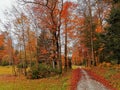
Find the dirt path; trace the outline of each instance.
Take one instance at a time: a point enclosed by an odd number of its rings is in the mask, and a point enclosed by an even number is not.
[[[83,74],[81,79],[78,83],[77,88],[77,90],[110,90],[105,87],[105,86],[98,82],[90,78],[86,71],[85,70],[81,70],[82,74]]]

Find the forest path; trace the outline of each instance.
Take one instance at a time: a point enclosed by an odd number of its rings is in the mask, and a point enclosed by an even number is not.
[[[108,89],[104,86],[104,85],[99,82],[97,82],[97,81],[90,78],[90,77],[85,70],[82,69],[81,72],[82,72],[82,76],[80,81],[79,81],[77,86],[77,90],[110,90]]]

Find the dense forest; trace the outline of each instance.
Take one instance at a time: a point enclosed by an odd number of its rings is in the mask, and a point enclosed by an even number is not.
[[[6,18],[5,22],[0,19],[0,66],[11,66],[13,75],[18,76],[23,75],[29,79],[36,79],[54,76],[67,72],[71,70],[73,65],[74,66],[95,67],[100,65],[103,63],[107,63],[118,66],[120,63],[120,0],[63,0],[18,0],[13,6],[11,10],[4,11],[4,15]]]

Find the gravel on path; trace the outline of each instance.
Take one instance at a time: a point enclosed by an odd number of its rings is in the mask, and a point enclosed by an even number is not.
[[[85,70],[82,69],[81,71],[82,75],[82,77],[80,81],[79,81],[77,86],[77,90],[110,90],[108,89],[104,86],[104,85],[97,81],[90,78],[90,77]]]

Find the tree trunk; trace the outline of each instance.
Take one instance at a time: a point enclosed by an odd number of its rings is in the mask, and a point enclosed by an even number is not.
[[[65,56],[64,55],[65,59],[65,64],[64,68],[65,66],[65,71],[67,71],[67,61],[68,63],[67,59],[68,61],[67,54],[67,23],[65,19],[65,52],[64,50]]]
[[[88,0],[88,6],[90,17],[90,34],[91,46],[91,62],[92,66],[95,61],[94,60],[94,49],[93,36],[93,29],[92,18],[92,14],[91,7],[90,0]]]

